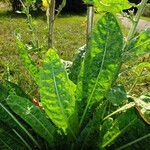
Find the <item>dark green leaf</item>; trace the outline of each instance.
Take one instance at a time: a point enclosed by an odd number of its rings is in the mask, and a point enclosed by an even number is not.
[[[54,131],[56,131],[54,127],[51,123],[46,117],[44,113],[42,113],[42,110],[41,110],[34,105],[28,100],[24,98],[17,96],[10,95],[7,102],[11,109],[24,120],[31,126],[33,130],[46,140],[48,141],[51,146],[54,144],[54,135],[56,132]]]
[[[81,146],[77,148],[79,149],[94,149],[96,148],[98,143],[97,143],[99,140],[100,135],[101,137],[100,128],[101,124],[104,116],[106,112],[107,102],[108,101],[106,101],[101,104],[100,105],[97,109],[95,113],[93,115],[92,119],[89,121],[80,134],[80,136],[78,138],[78,145],[79,145]]]
[[[19,120],[9,108],[6,104],[6,107],[4,103],[3,105],[0,101],[0,116],[1,114],[0,119],[4,124],[6,124],[10,127],[14,129],[16,129],[20,131],[20,132],[23,136],[26,135],[29,139],[30,137],[30,139],[40,150],[40,147],[38,143],[31,133],[29,133],[29,132],[25,126],[26,126],[26,124],[22,124],[22,122],[21,122],[19,117]]]
[[[32,149],[27,143],[27,146],[20,142],[20,141],[16,135],[12,130],[5,128],[4,124],[3,123],[3,127],[1,123],[0,124],[1,124],[0,127],[1,125],[0,132],[0,149],[5,150],[24,150],[29,149],[27,150],[32,150]]]
[[[75,60],[74,60],[72,65],[70,69],[69,77],[71,81],[72,81],[76,84],[77,84],[77,80],[81,69],[81,65],[83,61],[85,52],[85,48],[86,50],[85,46],[83,47],[81,47],[78,51],[78,52],[75,57]]]

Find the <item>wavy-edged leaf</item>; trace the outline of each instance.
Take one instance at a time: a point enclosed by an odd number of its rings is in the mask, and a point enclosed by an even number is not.
[[[116,19],[113,14],[109,13],[106,13],[98,22],[92,34],[90,42],[85,57],[78,80],[77,89],[77,99],[79,102],[79,109],[81,108],[78,113],[83,116],[82,117],[80,121],[80,125],[81,125],[88,110],[93,104],[100,101],[105,95],[115,80],[115,79],[117,75],[120,63],[123,44],[123,36],[120,28]]]
[[[39,78],[38,71],[38,70],[35,64],[31,58],[29,57],[28,50],[24,43],[22,41],[19,33],[17,33],[16,36],[16,40],[17,46],[20,56],[21,59],[23,64],[25,67],[29,72],[35,81],[36,83],[38,80],[38,76]]]
[[[94,5],[96,8],[97,12],[107,12],[118,13],[122,12],[123,9],[127,9],[131,7],[132,5],[127,1],[129,0],[83,0],[85,3],[90,4],[94,4]]]
[[[8,98],[7,102],[11,109],[18,115],[26,122],[31,126],[34,131],[42,137],[52,146],[53,146],[54,142],[54,135],[56,132],[55,128],[47,118],[43,112],[29,101],[29,100],[18,96],[12,95]]]
[[[148,28],[148,29],[142,32],[136,37],[132,40],[130,45],[129,46],[129,50],[127,50],[131,53],[133,53],[133,55],[139,56],[145,53],[150,53],[150,28]]]
[[[60,60],[59,56],[57,54],[54,49],[49,49],[44,60],[43,66],[40,71],[39,90],[40,88],[41,101],[46,112],[54,124],[58,127],[62,129],[66,133],[67,128],[69,131],[74,137],[75,135],[74,130],[77,130],[77,122],[75,104],[75,99],[74,95],[75,85],[68,78],[66,70],[65,70],[63,65]]]

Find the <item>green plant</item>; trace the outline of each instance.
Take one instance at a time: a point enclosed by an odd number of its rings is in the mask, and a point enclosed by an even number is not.
[[[19,91],[21,91],[19,87],[12,85],[8,88],[9,83],[5,83],[1,84],[2,93],[0,105],[1,114],[7,118],[6,120],[2,117],[1,121],[2,127],[0,134],[3,135],[0,141],[3,149],[14,149],[14,143],[18,146],[18,150],[21,146],[25,149],[68,149],[94,149],[92,150],[113,148],[122,149],[132,145],[136,145],[138,141],[149,139],[150,135],[148,125],[150,121],[149,109],[150,105],[149,100],[149,96],[141,96],[137,98],[128,95],[123,86],[117,85],[116,81],[118,78],[122,64],[129,58],[130,54],[135,55],[140,55],[149,50],[149,29],[137,37],[134,37],[137,24],[145,6],[147,1],[143,0],[133,23],[133,25],[126,41],[123,40],[123,35],[116,18],[112,12],[108,12],[103,15],[98,22],[91,35],[84,57],[76,57],[81,60],[80,66],[70,69],[76,73],[71,72],[69,76],[75,76],[72,82],[69,78],[67,72],[58,55],[54,49],[49,49],[46,53],[41,67],[37,68],[28,55],[27,50],[19,35],[17,38],[17,45],[20,52],[21,59],[38,86],[40,97],[40,102],[32,99]],[[119,144],[116,139],[120,136],[124,136],[125,133],[131,133],[130,137],[124,143],[121,139]],[[136,126],[141,133],[140,135],[132,136],[132,134],[135,135],[136,129],[133,127]],[[16,131],[16,126],[19,126],[19,131]],[[142,116],[141,120],[137,112]],[[17,137],[19,137],[20,141],[16,141]]]

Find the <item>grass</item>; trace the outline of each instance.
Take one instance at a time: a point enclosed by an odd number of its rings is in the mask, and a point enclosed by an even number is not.
[[[19,28],[23,38],[26,43],[30,43],[31,37],[28,30],[26,21],[26,17],[22,15],[16,15],[12,14],[9,10],[9,8],[4,6],[0,8],[0,63],[0,79],[4,78],[6,79],[8,72],[9,72],[11,76],[9,80],[16,83],[22,87],[29,95],[36,95],[36,86],[30,76],[21,63],[17,50],[15,42],[15,30]],[[73,60],[75,53],[77,49],[85,44],[86,26],[86,15],[67,15],[63,16],[59,16],[55,21],[54,30],[54,46],[58,51],[58,55],[59,53],[60,57],[66,60]],[[41,46],[46,50],[47,50],[47,32],[48,32],[45,14],[41,14],[43,15],[37,17],[33,17],[33,23],[35,24],[36,30],[36,35],[39,40]],[[127,30],[123,26],[122,28],[125,35],[127,34]],[[100,16],[100,15],[96,14],[95,17],[95,23]],[[126,79],[126,74],[122,80]]]

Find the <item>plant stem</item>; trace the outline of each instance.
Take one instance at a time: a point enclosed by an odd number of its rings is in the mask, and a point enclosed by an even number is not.
[[[91,33],[92,31],[93,22],[94,12],[94,6],[92,5],[88,5],[87,8],[87,31],[86,42],[87,48],[89,43]]]
[[[53,44],[53,39],[52,41],[53,35],[53,27],[54,23],[55,9],[55,0],[51,0],[50,6],[49,6],[48,21],[48,25],[49,29],[48,34],[48,48],[52,48]]]
[[[136,28],[140,19],[141,15],[142,15],[148,1],[149,0],[142,0],[141,5],[140,3],[139,9],[133,21],[133,23],[128,35],[127,39],[127,43],[131,43],[130,42],[134,35],[136,31]]]

